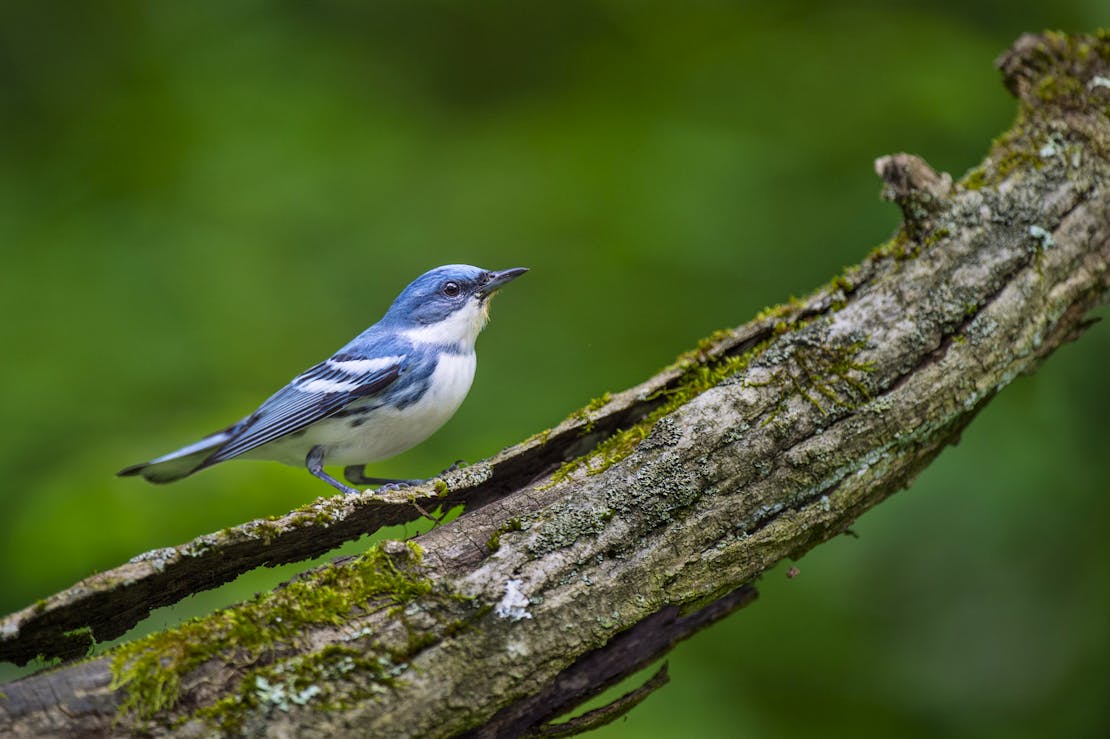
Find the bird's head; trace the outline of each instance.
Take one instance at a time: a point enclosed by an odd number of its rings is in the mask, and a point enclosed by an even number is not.
[[[384,320],[412,340],[421,343],[472,347],[479,333],[487,322],[490,298],[503,285],[525,273],[527,268],[515,268],[499,271],[490,271],[467,265],[448,265],[433,269],[420,276],[404,289],[392,304]]]

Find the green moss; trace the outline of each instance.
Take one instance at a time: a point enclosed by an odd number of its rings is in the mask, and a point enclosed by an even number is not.
[[[1034,89],[1035,94],[1042,103],[1052,103],[1064,98],[1077,98],[1083,94],[1082,82],[1071,76],[1062,76],[1047,74],[1039,79]]]
[[[312,526],[327,526],[335,522],[335,515],[340,506],[345,504],[340,495],[333,498],[320,498],[310,503],[305,504],[282,516],[271,516],[264,520],[256,523],[252,530],[253,534],[268,544],[290,529]]]
[[[648,436],[659,420],[728,377],[743,370],[777,338],[800,329],[814,319],[802,321],[777,320],[771,328],[772,336],[753,347],[742,355],[713,358],[712,350],[723,342],[736,337],[733,329],[720,330],[701,340],[696,348],[679,356],[672,366],[685,370],[680,378],[670,387],[658,393],[664,400],[637,423],[626,429],[618,429],[591,451],[560,466],[542,489],[547,489],[567,479],[581,468],[588,475],[600,474],[625,458]],[[862,346],[862,342],[828,359],[830,374],[853,388],[854,394],[866,396],[866,388],[851,376],[852,371],[869,371],[872,366],[851,361]],[[801,300],[791,297],[791,302],[763,310],[757,320],[785,316],[798,310],[803,304]],[[849,293],[855,289],[845,273],[830,282],[831,288]],[[829,383],[814,381],[809,385],[820,394],[845,402],[829,388]],[[486,543],[493,552],[500,546],[500,532],[495,532]],[[900,249],[909,239],[901,232],[889,243]]]
[[[276,710],[289,711],[301,706],[323,712],[341,710],[379,696],[397,685],[400,677],[410,668],[409,662],[420,652],[444,638],[460,633],[470,626],[471,620],[455,619],[442,621],[436,633],[410,627],[402,604],[398,603],[389,613],[390,618],[404,623],[408,636],[403,646],[386,648],[377,641],[366,643],[365,637],[371,636],[365,629],[345,637],[348,642],[363,641],[358,647],[347,644],[331,644],[317,652],[293,657],[257,667],[247,668],[232,694],[181,719],[179,724],[196,718],[224,735],[239,734],[250,712]],[[473,613],[473,618],[481,618],[492,608],[487,604]],[[447,595],[448,600],[473,601],[469,596]]]
[[[950,229],[943,227],[935,229],[925,236],[923,242],[923,246],[930,247],[951,234]]]
[[[1011,127],[992,142],[989,154],[984,163],[969,171],[958,184],[966,190],[976,190],[997,185],[1018,172],[1025,170],[1040,170],[1047,164],[1046,156],[1042,154],[1046,141],[1052,143],[1054,148],[1065,146],[1061,136],[1044,123],[1042,113],[1028,103],[1023,102]],[[1039,78],[1034,93],[1043,100],[1082,94],[1082,83],[1073,77],[1058,77],[1047,75]]]
[[[521,519],[517,517],[513,517],[504,525],[493,532],[487,541],[487,546],[492,553],[499,549],[502,535],[507,532],[512,531],[518,531],[522,530],[523,526]]]
[[[1008,144],[1016,148],[995,150],[986,163],[970,171],[959,184],[967,190],[978,190],[984,187],[997,185],[1019,170],[1030,168],[1039,170],[1046,164],[1038,151],[1025,142],[1014,141]]]
[[[320,711],[341,710],[358,701],[367,699],[395,685],[397,676],[407,668],[407,664],[395,662],[387,655],[373,653],[369,656],[358,649],[344,645],[330,645],[316,653],[249,670],[240,680],[234,692],[211,705],[202,708],[183,720],[198,719],[225,735],[240,734],[248,712],[262,708],[289,711],[294,706],[307,706]]]
[[[708,361],[711,351],[723,342],[734,337],[734,331],[730,329],[721,329],[700,340],[696,348],[678,356],[671,367],[686,369]],[[590,433],[596,428],[596,420],[592,415],[606,406],[613,400],[610,392],[606,392],[599,397],[593,398],[583,407],[570,414],[567,420],[576,421],[583,425],[579,433],[584,436]],[[545,444],[552,430],[549,429],[529,437],[526,443],[538,439]]]
[[[248,703],[241,694],[237,693],[220,699],[211,705],[198,710],[191,718],[200,719],[214,728],[218,728],[224,737],[241,734],[245,712],[256,705],[253,699]],[[184,719],[177,724],[184,723]]]
[[[988,180],[986,168],[981,164],[968,172],[960,183],[966,190],[979,190],[988,184]]]
[[[1096,46],[1095,50],[1103,61],[1110,62],[1110,28],[1101,28],[1095,31],[1094,36],[1096,42]]]
[[[915,258],[920,254],[922,249],[931,246],[951,234],[950,230],[945,227],[941,227],[926,231],[927,224],[918,223],[914,225],[912,235],[904,222],[902,226],[891,239],[872,250],[869,258],[873,260],[887,258],[902,261]],[[835,280],[833,286],[838,286]]]
[[[586,410],[590,412],[597,411],[609,403],[611,399],[611,394],[606,391],[603,395],[597,398],[593,398],[586,406]]]
[[[723,336],[732,336],[731,330],[717,333],[700,343],[699,348],[680,356],[675,364],[686,369],[676,383],[659,394],[664,400],[637,423],[627,429],[618,430],[585,455],[565,463],[553,473],[545,488],[549,488],[567,479],[577,470],[584,469],[587,475],[599,474],[628,456],[640,442],[644,440],[659,420],[728,377],[745,368],[751,360],[765,349],[770,340],[762,342],[741,356],[733,356],[697,363],[708,347],[713,345]]]
[[[793,296],[791,296],[786,303],[766,307],[755,316],[755,321],[761,321],[769,319],[782,319],[801,308],[803,304],[801,300]]]
[[[546,444],[550,436],[552,429],[546,429],[536,433],[526,439],[523,443],[524,446],[533,442],[537,442],[541,445]]]
[[[64,641],[72,643],[74,648],[79,644],[85,644],[85,657],[90,656],[96,643],[91,626],[86,625],[73,629],[64,631],[62,635]]]
[[[699,340],[695,348],[678,356],[672,366],[684,368],[697,364],[702,364],[710,360],[712,351],[722,343],[735,337],[735,332],[731,329],[720,329]]]
[[[1038,74],[1032,91],[1041,103],[1058,103],[1061,99],[1070,97],[1077,102],[1083,91],[1082,86],[1090,76],[1091,72],[1098,69],[1098,61],[1110,62],[1110,47],[1106,29],[1100,29],[1089,35],[1071,35],[1056,31],[1046,31],[1042,33],[1041,40],[1034,48],[1029,67]]]
[[[853,291],[853,287],[843,273],[834,278],[830,284],[833,289],[841,291],[847,294]]]
[[[281,526],[268,520],[262,520],[255,522],[251,529],[252,533],[257,537],[262,539],[266,545],[270,545],[283,531]]]
[[[860,267],[856,264],[843,268],[841,272],[822,288],[817,291],[819,293],[823,291],[829,294],[831,299],[829,306],[832,312],[838,311],[847,306],[849,297],[857,291],[865,280],[860,277]]]
[[[858,374],[871,372],[874,368],[873,363],[857,361],[858,354],[868,342],[860,340],[844,344],[834,345],[823,343],[799,343],[793,349],[792,362],[780,365],[769,380],[761,385],[780,385],[784,390],[776,407],[762,423],[766,425],[773,422],[792,397],[802,397],[823,415],[827,415],[837,408],[854,408],[871,398],[870,390],[857,378]]]
[[[586,406],[574,412],[571,417],[584,425],[581,431],[584,434],[591,432],[595,426],[595,420],[590,415],[610,403],[611,395],[609,392],[605,392],[601,397],[591,399]]]
[[[917,256],[919,247],[912,240],[907,232],[902,228],[890,239],[872,250],[868,258],[872,260],[889,259],[900,261]]]
[[[182,677],[207,661],[218,657],[248,664],[276,644],[294,638],[309,625],[342,624],[353,608],[365,608],[373,599],[404,603],[431,591],[431,582],[419,576],[420,547],[410,541],[400,555],[387,553],[381,544],[345,563],[326,566],[306,580],[293,582],[282,589],[256,597],[253,601],[198,618],[117,648],[111,658],[112,689],[126,691],[119,711],[146,720],[177,703]]]
[[[1031,167],[1038,170],[1045,165],[1038,152],[1024,149],[1015,149],[1006,153],[998,162],[995,168],[998,181],[1004,180],[1015,171],[1022,168]]]

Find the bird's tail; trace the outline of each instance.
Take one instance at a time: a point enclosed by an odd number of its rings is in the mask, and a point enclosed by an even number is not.
[[[206,459],[233,436],[236,425],[210,435],[194,443],[145,463],[130,466],[118,472],[116,476],[131,476],[140,475],[147,480],[154,483],[168,483],[185,477],[198,470]]]

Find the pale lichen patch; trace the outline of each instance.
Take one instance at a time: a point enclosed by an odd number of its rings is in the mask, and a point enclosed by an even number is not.
[[[523,592],[521,588],[523,581],[519,579],[510,579],[505,582],[505,590],[503,596],[494,609],[495,615],[503,619],[509,619],[514,622],[524,619],[533,619],[532,614],[526,609],[530,603],[529,599]]]

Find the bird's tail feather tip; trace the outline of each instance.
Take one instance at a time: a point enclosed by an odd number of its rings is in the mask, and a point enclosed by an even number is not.
[[[159,484],[169,483],[183,478],[195,472],[197,467],[180,465],[143,463],[128,467],[116,473],[117,477],[125,477],[140,476],[148,482]]]
[[[181,479],[209,465],[204,463],[229,437],[229,431],[225,430],[211,435],[199,441],[149,461],[127,467],[116,473],[118,477],[141,476],[151,483],[166,483]]]
[[[204,448],[184,454],[174,453],[151,461],[126,467],[118,472],[116,476],[123,477],[140,476],[148,482],[159,484],[169,483],[184,478],[205,467],[204,463],[210,454],[210,450]]]

